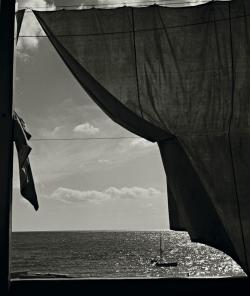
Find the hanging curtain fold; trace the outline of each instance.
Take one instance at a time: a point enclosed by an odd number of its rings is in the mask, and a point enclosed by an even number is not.
[[[101,9],[48,11],[44,12],[34,11],[35,15],[52,43],[73,74],[97,104],[115,121],[131,131],[149,140],[158,142],[168,182],[170,223],[172,229],[188,231],[192,240],[208,244],[221,250],[232,256],[247,271],[250,258],[250,164],[250,106],[249,102],[250,88],[249,82],[250,42],[250,0],[235,0],[231,2],[212,2],[200,6],[185,8],[168,8],[155,5],[143,8],[122,7],[113,10]]]
[[[39,206],[32,172],[29,159],[29,155],[32,149],[28,144],[28,140],[30,140],[31,136],[26,127],[25,123],[22,118],[21,119],[15,111],[13,113],[13,140],[15,143],[18,158],[19,168],[20,191],[22,196],[33,205],[34,209],[38,210]],[[21,10],[16,13],[16,43],[17,43],[25,11],[26,10]]]

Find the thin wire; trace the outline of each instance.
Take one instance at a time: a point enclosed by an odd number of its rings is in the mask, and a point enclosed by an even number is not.
[[[95,137],[77,138],[31,138],[30,142],[31,141],[81,141],[98,140],[112,140],[129,139],[140,139],[140,137],[130,136],[122,136],[120,137]]]
[[[118,7],[123,5],[124,6],[128,6],[136,4],[139,4],[139,6],[143,6],[148,4],[150,3],[161,6],[169,3],[172,7],[172,5],[177,5],[196,4],[197,0],[182,1],[178,0],[176,1],[166,0],[162,3],[158,3],[158,1],[155,1],[149,0],[144,2],[138,1],[137,1],[126,3],[123,2],[111,4],[106,3],[93,5],[94,4],[81,4],[83,3],[76,5],[55,5],[56,8],[75,8],[88,7],[93,8],[113,6]],[[34,7],[20,6],[17,8],[21,9],[49,9],[54,7],[52,6],[47,5],[49,6],[32,6]],[[197,5],[200,5],[214,1],[212,0],[200,0]],[[227,0],[230,1],[232,0]]]

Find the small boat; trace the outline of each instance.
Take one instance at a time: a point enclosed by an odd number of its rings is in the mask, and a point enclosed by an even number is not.
[[[159,248],[160,253],[159,256],[155,257],[156,258],[151,259],[151,264],[157,267],[175,267],[179,264],[178,263],[174,261],[172,262],[166,261],[163,256],[164,248],[164,243],[162,233],[160,235],[160,250]]]
[[[175,267],[179,264],[176,262],[169,262],[162,260],[164,261],[157,261],[155,264],[155,266],[160,267]]]

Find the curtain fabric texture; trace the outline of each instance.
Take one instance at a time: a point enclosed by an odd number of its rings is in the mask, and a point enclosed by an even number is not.
[[[232,256],[248,273],[250,260],[250,106],[249,100],[250,90],[249,80],[250,76],[250,0],[235,0],[231,2],[212,2],[200,6],[184,8],[168,8],[155,5],[143,8],[124,7],[111,10],[101,9],[77,10],[73,11],[65,10],[49,12],[34,12],[38,20],[52,43],[73,74],[97,104],[115,121],[131,131],[149,140],[158,142],[168,182],[169,209],[171,228],[175,230],[187,230],[192,240],[208,244],[221,250]]]

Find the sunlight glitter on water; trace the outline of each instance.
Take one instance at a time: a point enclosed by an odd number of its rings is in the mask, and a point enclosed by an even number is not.
[[[167,231],[163,233],[164,243],[164,247],[163,258],[168,262],[177,262],[177,267],[157,267],[152,264],[151,260],[159,255],[159,244],[160,232],[49,232],[17,233],[13,233],[12,258],[12,267],[13,277],[26,277],[39,275],[42,277],[48,275],[52,276],[58,274],[70,277],[87,278],[108,278],[131,277],[206,277],[241,276],[245,275],[241,268],[230,257],[215,249],[198,243],[192,243],[186,233]]]

